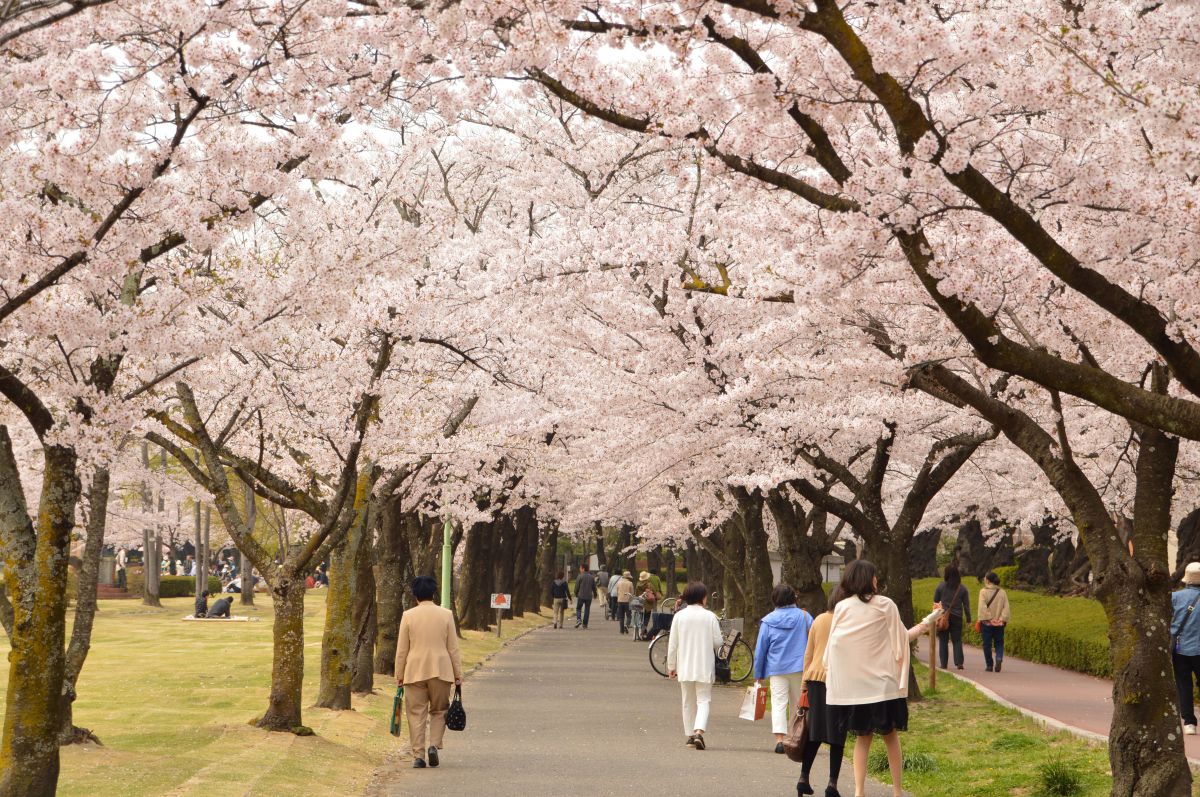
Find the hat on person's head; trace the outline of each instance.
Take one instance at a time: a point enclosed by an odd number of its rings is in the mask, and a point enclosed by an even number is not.
[[[628,578],[632,578],[631,572],[629,570],[625,570],[622,575],[622,577]]]
[[[1200,562],[1192,562],[1187,565],[1183,577],[1183,583],[1191,585],[1200,585]]]
[[[638,579],[640,581],[648,581],[651,577],[649,571],[640,571]]]

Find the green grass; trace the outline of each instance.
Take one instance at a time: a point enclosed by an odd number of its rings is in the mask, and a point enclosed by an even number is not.
[[[1098,602],[1089,598],[1051,596],[1018,590],[1007,590],[1011,611],[1011,619],[1005,633],[1005,653],[1019,658],[1101,677],[1111,677],[1108,640],[1108,625],[1102,608]],[[913,581],[913,600],[919,618],[932,604],[934,591],[939,580],[932,578]],[[973,618],[977,610],[979,586],[974,579],[967,579],[964,583],[970,593]],[[966,628],[965,639],[972,644],[979,644],[979,638],[972,628]]]
[[[1022,715],[993,703],[969,685],[950,677],[939,677],[937,691],[921,701],[910,702],[909,731],[900,734],[905,763],[903,785],[908,792],[921,797],[1039,797],[1044,766],[1059,765],[1078,774],[1081,788],[1076,797],[1104,797],[1110,793],[1111,778],[1106,749],[1064,733],[1050,733]],[[887,781],[887,767],[882,741],[875,740],[869,767],[882,780]],[[927,683],[927,669],[918,665],[918,681]],[[853,752],[853,739],[847,745],[848,758]]]
[[[395,685],[390,677],[377,676],[375,695],[355,700],[354,711],[339,712],[310,708],[318,688],[321,634],[325,611],[323,592],[312,592],[306,602],[304,722],[317,733],[312,738],[259,731],[248,724],[265,710],[270,677],[272,617],[269,598],[259,594],[256,607],[234,606],[234,614],[256,616],[261,622],[220,624],[183,622],[179,619],[193,610],[191,598],[165,599],[163,610],[146,607],[137,601],[100,601],[90,654],[80,679],[74,723],[92,729],[105,745],[71,746],[63,750],[59,794],[65,797],[228,794],[361,794],[373,771],[401,744],[386,731]],[[466,632],[462,645],[465,668],[472,668],[502,645],[493,633]],[[550,620],[547,616],[528,615],[523,619],[503,622],[505,641]],[[0,685],[8,683],[7,638],[0,638]]]

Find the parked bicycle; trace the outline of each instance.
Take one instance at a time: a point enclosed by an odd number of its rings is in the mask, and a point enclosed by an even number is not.
[[[753,671],[754,660],[752,648],[742,635],[744,624],[744,618],[726,618],[724,610],[718,615],[724,640],[717,654],[718,659],[728,660],[730,667],[730,682],[740,683],[749,678]],[[661,630],[651,641],[648,652],[651,665],[654,671],[664,677],[669,677],[667,658],[670,630]]]

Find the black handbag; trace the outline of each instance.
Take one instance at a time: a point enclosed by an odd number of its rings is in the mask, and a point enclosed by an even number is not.
[[[456,684],[453,698],[446,712],[445,719],[447,730],[456,731],[464,731],[467,724],[467,716],[462,703],[461,686]]]
[[[729,659],[717,657],[715,667],[715,677],[717,682],[722,684],[729,683],[732,679],[731,667]]]

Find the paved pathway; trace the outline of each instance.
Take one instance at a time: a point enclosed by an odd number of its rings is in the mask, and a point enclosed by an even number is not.
[[[1079,731],[1098,740],[1107,741],[1112,715],[1112,683],[1108,680],[1006,656],[1001,673],[986,673],[982,648],[964,645],[964,670],[951,670],[953,674],[981,687],[1006,702],[1034,714],[1051,726]],[[1185,736],[1187,757],[1200,765],[1200,736]],[[919,659],[928,663],[928,636],[921,638]]]
[[[743,690],[729,687],[714,689],[713,714],[708,732],[709,749],[699,752],[683,746],[678,685],[655,674],[649,665],[646,644],[618,634],[616,625],[593,612],[590,630],[540,629],[518,640],[465,682],[464,699],[469,728],[462,734],[448,732],[440,769],[412,770],[408,756],[389,775],[379,792],[389,797],[486,795],[490,797],[560,797],[571,794],[613,794],[794,795],[800,766],[773,752],[774,740],[767,721],[751,723],[736,718]],[[825,791],[827,753],[821,750],[812,780]],[[840,780],[843,795],[853,796],[852,765],[845,761]],[[891,788],[872,785],[867,792],[872,797],[889,797]]]

